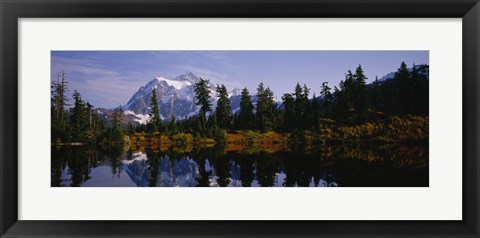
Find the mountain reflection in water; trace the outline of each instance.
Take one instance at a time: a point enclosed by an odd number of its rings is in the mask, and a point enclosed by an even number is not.
[[[374,147],[343,146],[299,147],[294,148],[274,147],[249,147],[233,145],[205,148],[171,148],[162,151],[154,148],[132,148],[112,147],[107,149],[79,146],[52,147],[51,182],[52,187],[69,186],[114,187],[226,187],[341,187],[425,187],[429,185],[428,146],[405,146],[401,145]]]

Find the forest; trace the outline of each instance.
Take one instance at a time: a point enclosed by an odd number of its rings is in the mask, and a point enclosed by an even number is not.
[[[429,78],[418,70],[427,65],[413,66],[410,71],[403,61],[393,78],[379,82],[378,77],[370,84],[366,83],[367,78],[360,64],[354,71],[348,70],[339,85],[333,87],[319,78],[319,95],[311,94],[309,86],[298,83],[292,86],[292,92],[283,94],[279,103],[274,100],[274,92],[266,85],[260,82],[254,95],[245,87],[241,93],[240,109],[232,114],[228,92],[226,85],[216,85],[216,95],[210,94],[210,80],[201,78],[195,85],[196,104],[199,108],[199,114],[178,121],[173,114],[168,120],[161,118],[158,100],[154,92],[150,99],[150,118],[147,124],[132,125],[122,123],[123,112],[120,106],[115,109],[112,117],[103,121],[94,110],[94,106],[82,99],[81,93],[75,90],[70,99],[68,95],[68,83],[63,74],[51,84],[51,145],[67,145],[86,144],[107,146],[122,144],[161,147],[190,144],[206,145],[213,144],[324,144],[334,143],[339,144],[385,143],[428,144],[429,86]],[[216,97],[217,105],[213,109],[211,97]]]

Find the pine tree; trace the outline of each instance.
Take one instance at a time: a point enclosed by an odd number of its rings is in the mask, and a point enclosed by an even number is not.
[[[96,135],[96,133],[94,129],[94,118],[92,110],[93,110],[93,105],[91,105],[88,101],[85,105],[85,108],[84,108],[86,116],[86,128],[85,137],[86,141],[90,142],[91,143],[95,143]]]
[[[324,116],[326,117],[330,114],[333,102],[333,96],[331,92],[331,88],[328,86],[328,82],[323,82],[321,88],[320,94],[322,99],[322,105],[324,112]]]
[[[311,107],[310,103],[308,99],[310,89],[305,85],[302,88],[298,82],[295,87],[294,94],[295,98],[294,105],[294,111],[295,120],[297,125],[296,128],[299,129],[308,129],[310,120],[311,116]]]
[[[55,119],[59,121],[64,121],[66,115],[64,112],[65,106],[67,106],[66,100],[67,101],[66,93],[68,90],[67,84],[66,75],[62,70],[57,76],[57,82],[52,82],[52,102],[54,118]]]
[[[123,143],[123,138],[124,134],[123,127],[121,123],[121,119],[123,114],[122,106],[118,106],[120,107],[115,108],[111,124],[112,124],[110,129],[109,131],[110,143]]]
[[[158,102],[156,91],[155,87],[152,92],[152,94],[150,98],[150,106],[151,110],[149,124],[150,124],[151,132],[157,132],[160,127],[161,120],[160,116],[160,112]]]
[[[75,90],[73,94],[74,103],[74,107],[70,109],[71,114],[70,116],[70,120],[72,135],[72,140],[75,142],[83,142],[85,138],[85,133],[88,127],[88,123],[85,112],[85,105],[83,101],[82,100],[80,93]]]
[[[300,120],[303,116],[305,111],[305,103],[303,97],[303,90],[299,83],[297,83],[294,90],[295,102],[295,116],[296,120]]]
[[[221,86],[217,85],[216,90],[218,94],[218,98],[216,110],[215,112],[217,124],[220,128],[224,129],[228,129],[231,127],[232,121],[231,109],[229,97],[226,87],[222,84]]]
[[[200,124],[201,130],[205,130],[206,122],[206,113],[211,111],[212,110],[212,106],[210,100],[211,99],[209,87],[209,80],[207,80],[200,78],[200,80],[194,84],[194,89],[196,96],[197,102],[196,100],[196,105],[201,107],[200,108]]]
[[[257,111],[256,115],[257,121],[257,128],[263,132],[269,131],[269,130],[273,129],[274,123],[274,115],[275,103],[273,97],[273,92],[267,87],[265,89],[263,83],[260,83],[257,89],[257,96],[258,100],[257,105]]]
[[[353,74],[351,70],[348,70],[346,75],[345,76],[345,80],[340,82],[340,89],[342,93],[342,96],[345,101],[346,110],[349,111],[354,110],[352,105],[354,97],[355,91],[355,80]]]
[[[406,107],[406,113],[409,114],[418,114],[419,110],[418,109],[424,100],[419,100],[421,96],[418,93],[420,88],[422,88],[420,84],[419,76],[417,67],[416,66],[414,62],[412,69],[412,71],[409,78],[409,81],[406,92],[408,96],[405,101]]]
[[[302,99],[304,103],[305,110],[304,115],[302,118],[301,122],[303,122],[301,128],[306,129],[312,128],[311,127],[312,125],[311,120],[312,122],[312,108],[311,103],[309,99],[309,95],[310,89],[304,84],[303,88],[303,92]]]
[[[365,121],[368,107],[368,90],[366,85],[366,81],[367,77],[366,77],[362,68],[360,64],[356,69],[355,73],[353,76],[355,84],[353,99],[353,104],[355,111],[357,119],[358,119],[357,122],[361,122]]]
[[[169,126],[169,133],[172,134],[176,134],[178,131],[176,118],[174,113],[172,113],[172,114]]]
[[[85,106],[86,106],[86,110],[88,125],[89,128],[93,128],[93,112],[92,114],[93,105],[91,105],[88,101]]]
[[[282,97],[282,99],[284,107],[284,117],[283,126],[284,130],[289,131],[293,130],[295,126],[295,100],[293,95],[289,93],[285,93]]]
[[[265,91],[266,96],[268,104],[268,113],[271,125],[269,130],[273,130],[278,129],[279,125],[280,115],[278,108],[276,107],[276,103],[273,92],[268,86]]]
[[[410,94],[409,90],[410,84],[410,75],[408,71],[407,65],[403,61],[398,69],[398,70],[394,79],[398,86],[396,91],[395,89],[395,93],[394,95],[396,99],[398,107],[396,109],[399,114],[405,114],[409,112],[409,110],[408,110],[410,106],[409,104],[411,95]]]
[[[70,131],[67,114],[65,110],[65,106],[67,106],[67,100],[66,93],[68,90],[67,85],[66,74],[62,70],[57,76],[57,81],[53,81],[51,85],[51,141],[55,143],[63,141],[67,142],[71,140]]]
[[[376,76],[374,81],[373,84],[371,96],[371,104],[372,106],[375,111],[381,111],[381,107],[380,88],[380,83],[377,76]]]
[[[429,109],[429,89],[428,91],[429,85],[428,78],[423,74],[418,73],[420,70],[426,66],[420,65],[416,66],[414,63],[412,72],[410,81],[411,81],[410,85],[411,95],[410,99],[411,111],[412,114],[428,115]]]
[[[331,114],[330,112],[332,118],[337,120],[341,118],[344,112],[343,104],[343,97],[342,93],[338,87],[334,85],[334,89],[332,95],[333,101],[332,105]],[[339,85],[340,87],[343,83],[343,80],[342,80]]]
[[[345,76],[345,80],[342,80],[339,85],[340,89],[336,89],[335,94],[335,107],[336,119],[341,121],[350,123],[356,121],[358,114],[357,109],[358,105],[356,101],[358,97],[360,91],[358,87],[359,83],[353,73],[349,69]]]
[[[253,112],[254,106],[249,92],[247,88],[246,87],[242,90],[241,94],[240,109],[239,115],[240,127],[242,129],[252,129],[254,125],[254,116]]]
[[[319,121],[320,117],[320,104],[315,94],[315,92],[312,99],[312,116],[311,123],[314,129],[317,131],[320,129]]]

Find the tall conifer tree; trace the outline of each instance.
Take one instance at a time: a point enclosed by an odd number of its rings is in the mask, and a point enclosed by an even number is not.
[[[84,140],[84,136],[87,129],[88,124],[85,112],[85,105],[83,101],[82,100],[80,93],[75,90],[73,94],[74,103],[74,107],[70,109],[71,114],[70,117],[71,126],[72,134],[72,140],[75,142],[83,142]]]
[[[254,107],[250,94],[247,88],[246,87],[242,90],[241,94],[240,109],[239,115],[240,127],[242,129],[252,129],[254,125],[254,115],[253,111]]]
[[[211,111],[212,110],[212,106],[210,100],[211,99],[209,87],[210,81],[205,79],[200,78],[200,80],[194,84],[194,89],[196,96],[196,100],[197,98],[196,105],[201,107],[200,108],[200,124],[201,130],[205,130],[206,124],[206,113]]]
[[[150,98],[150,106],[151,110],[149,123],[151,128],[151,131],[154,132],[158,131],[158,130],[160,127],[161,122],[159,106],[157,97],[156,88],[153,88],[152,94]]]
[[[226,87],[222,84],[221,86],[217,85],[216,90],[218,97],[217,105],[215,113],[216,117],[216,121],[218,126],[223,129],[228,129],[231,127],[232,119],[230,102],[228,93]]]
[[[257,123],[257,128],[263,132],[268,131],[272,129],[274,125],[274,115],[275,103],[273,97],[273,92],[267,87],[266,89],[263,84],[264,83],[260,83],[257,89],[257,96],[258,100],[257,105],[257,111],[256,115]]]
[[[354,93],[353,98],[353,103],[356,115],[356,116],[358,120],[357,122],[362,122],[366,119],[366,115],[368,107],[368,90],[366,85],[366,81],[367,77],[366,77],[362,68],[360,64],[356,69],[355,74],[353,75],[355,83]]]

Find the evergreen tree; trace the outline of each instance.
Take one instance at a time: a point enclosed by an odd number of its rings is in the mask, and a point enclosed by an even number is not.
[[[176,134],[178,131],[176,118],[174,113],[172,113],[172,114],[169,126],[169,133],[172,134]]]
[[[297,83],[295,87],[294,93],[295,99],[295,116],[296,120],[300,120],[304,115],[305,111],[305,101],[303,97],[304,93],[303,94],[303,90],[299,83]]]
[[[320,104],[315,94],[315,92],[312,99],[312,116],[311,123],[314,129],[317,131],[320,129],[319,121],[320,117]]]
[[[67,106],[67,100],[66,93],[68,90],[67,85],[68,83],[64,71],[61,71],[57,76],[57,81],[53,81],[51,85],[51,141],[55,143],[61,141],[68,142],[71,138],[70,131],[67,114],[65,110],[65,106]]]
[[[93,105],[91,105],[88,101],[86,104],[86,110],[88,125],[89,128],[93,128],[93,115],[92,111],[93,109]]]
[[[72,136],[72,140],[75,142],[83,142],[85,138],[85,133],[88,127],[88,124],[85,112],[85,105],[83,101],[82,100],[80,93],[75,90],[73,94],[74,103],[74,107],[70,109],[71,114],[70,116],[70,120]]]
[[[121,123],[121,119],[123,114],[124,113],[120,105],[119,107],[115,108],[111,124],[112,124],[109,130],[110,143],[123,143],[123,139],[124,135],[123,127]]]
[[[67,84],[66,75],[62,70],[57,76],[57,82],[52,82],[52,109],[54,117],[55,120],[62,121],[66,118],[66,115],[64,110],[67,105],[66,101],[67,101],[66,93],[68,90]]]
[[[232,121],[231,109],[229,97],[226,87],[222,84],[221,86],[217,85],[216,90],[218,94],[218,98],[217,105],[215,113],[218,126],[223,129],[228,129],[231,127]]]
[[[354,82],[354,87],[353,104],[355,111],[357,119],[357,122],[361,122],[365,121],[368,107],[368,90],[366,85],[366,81],[367,77],[366,77],[362,68],[360,64],[356,69],[354,76],[353,74]]]
[[[327,117],[331,111],[332,106],[333,102],[333,96],[331,92],[331,88],[328,86],[328,82],[323,82],[321,88],[320,94],[323,100],[322,99],[322,104],[324,112],[324,116]]]
[[[85,134],[85,139],[91,143],[95,143],[96,137],[97,137],[96,134],[94,127],[94,118],[92,110],[93,110],[93,105],[91,105],[88,101],[85,105],[86,121],[87,126]]]
[[[411,105],[411,109],[410,113],[415,114],[424,115],[428,115],[429,111],[429,85],[428,78],[423,74],[419,73],[419,71],[425,68],[425,65],[420,65],[416,66],[414,63],[410,81],[411,81],[410,85],[412,97],[411,95],[409,103]]]
[[[366,105],[367,96],[366,92],[365,78],[363,74],[363,71],[359,65],[354,75],[349,69],[345,76],[345,80],[339,83],[340,88],[335,94],[335,107],[336,119],[349,123],[358,122],[359,115],[364,115],[367,109],[363,107]]]
[[[343,111],[342,106],[342,97],[340,89],[336,86],[334,86],[334,89],[332,94],[333,104],[332,102],[331,116],[333,119],[337,119],[341,117]],[[344,82],[342,81],[341,80],[340,85]]]
[[[254,125],[254,115],[253,111],[254,107],[250,94],[247,88],[246,87],[242,90],[241,94],[240,109],[239,115],[240,127],[242,129],[252,129]]]
[[[301,121],[302,122],[304,122],[301,124],[303,129],[310,129],[312,125],[312,107],[311,103],[309,99],[309,95],[310,89],[304,84],[303,88],[303,92],[302,97],[304,103],[305,109],[305,111]]]
[[[409,104],[411,95],[409,90],[410,84],[410,75],[408,71],[407,65],[403,62],[402,62],[396,73],[393,84],[394,90],[392,95],[393,97],[394,104],[392,109],[394,114],[405,114],[409,112]]]
[[[311,107],[310,103],[308,99],[310,89],[305,85],[302,88],[299,83],[297,83],[293,94],[295,96],[294,107],[294,115],[297,126],[294,128],[303,129],[307,129],[309,126],[309,124],[311,116]]]
[[[159,106],[157,97],[156,88],[154,88],[152,92],[152,94],[150,98],[150,106],[151,110],[149,124],[152,133],[153,132],[157,132],[160,127],[161,122]]]
[[[212,110],[212,106],[210,100],[211,99],[209,87],[209,80],[207,80],[200,78],[200,80],[194,84],[194,89],[196,96],[197,102],[196,100],[196,105],[201,107],[200,108],[200,124],[201,130],[205,130],[206,120],[206,113],[211,111]]]
[[[344,108],[348,111],[354,110],[353,106],[353,102],[355,91],[355,80],[353,74],[350,69],[349,71],[348,69],[346,76],[345,74],[345,80],[340,82],[340,88],[342,99],[344,99],[346,108]]]
[[[98,114],[93,114],[93,125],[92,127],[95,133],[95,135],[97,140],[97,142],[99,138],[105,135],[105,126],[103,120],[102,121]]]
[[[257,96],[258,100],[257,105],[257,115],[256,113],[257,121],[257,128],[263,132],[269,131],[269,130],[273,129],[274,123],[274,117],[275,103],[273,97],[273,92],[267,87],[265,89],[263,83],[260,83],[257,89]]]
[[[405,62],[403,61],[402,61],[400,66],[397,71],[395,78],[401,80],[408,81],[409,77],[409,74],[407,66]]]
[[[289,93],[287,93],[282,96],[282,99],[284,107],[284,115],[283,126],[284,130],[289,131],[293,130],[295,127],[295,100],[293,95]]]
[[[420,95],[418,95],[418,91],[421,87],[419,84],[419,77],[418,70],[415,64],[414,62],[411,73],[409,76],[408,84],[405,91],[407,93],[408,97],[405,98],[405,113],[408,114],[415,114],[419,113],[418,108],[422,103],[422,102],[423,101],[419,100]]]
[[[371,97],[371,104],[374,110],[377,111],[381,111],[380,85],[380,83],[377,76],[376,76],[374,81],[373,83]]]

